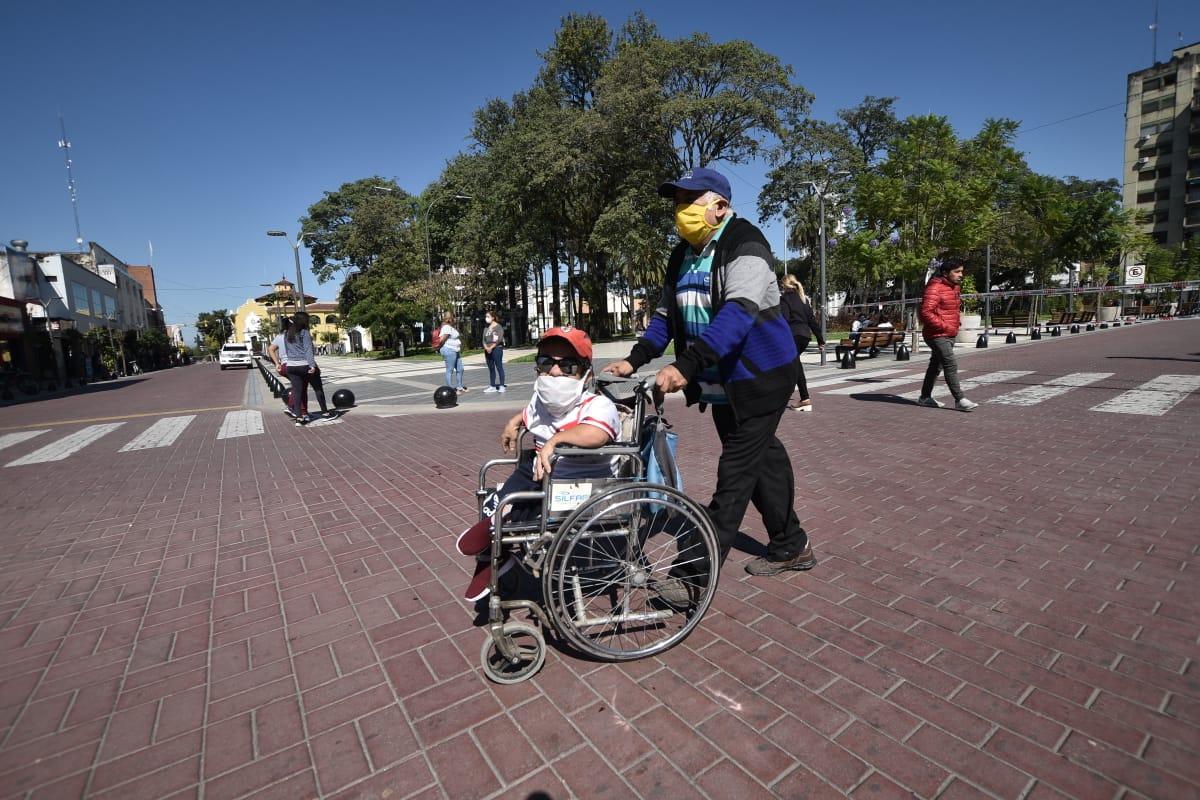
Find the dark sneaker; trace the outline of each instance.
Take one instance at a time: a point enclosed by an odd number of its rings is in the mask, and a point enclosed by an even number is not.
[[[685,611],[694,603],[694,592],[691,586],[681,578],[670,578],[663,581],[657,582],[654,587],[657,598],[664,604],[676,611]]]
[[[745,569],[749,574],[759,576],[772,576],[788,570],[795,570],[802,571],[812,569],[817,562],[809,545],[805,549],[792,558],[780,561],[774,561],[764,557],[757,557],[746,563]]]
[[[492,540],[491,519],[485,519],[477,522],[459,535],[456,541],[456,548],[461,555],[472,556],[482,553],[491,546]]]

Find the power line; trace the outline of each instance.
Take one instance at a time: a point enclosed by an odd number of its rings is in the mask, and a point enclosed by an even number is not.
[[[1020,131],[1026,133],[1066,122],[1093,114],[1123,106],[1127,103],[1123,101],[1118,103],[1101,107],[1035,126]]]

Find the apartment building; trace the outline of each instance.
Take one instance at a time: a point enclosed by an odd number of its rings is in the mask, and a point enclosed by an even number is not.
[[[1127,208],[1137,208],[1144,220],[1144,229],[1160,244],[1170,246],[1200,246],[1200,41],[1173,50],[1170,60],[1130,74],[1127,80],[1127,98],[1124,152],[1123,203]]]

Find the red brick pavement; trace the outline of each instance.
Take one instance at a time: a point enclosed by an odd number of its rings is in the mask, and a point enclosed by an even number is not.
[[[0,797],[528,797],[833,797],[1188,797],[1200,794],[1200,696],[1195,583],[1199,395],[1160,417],[1094,413],[1089,407],[1161,373],[1200,373],[1200,323],[1177,321],[986,352],[963,360],[966,377],[1000,369],[1037,369],[1034,376],[973,393],[977,401],[1070,371],[1114,372],[1112,378],[1028,409],[987,403],[970,415],[815,392],[816,413],[788,415],[781,435],[794,456],[800,516],[812,534],[819,566],[783,579],[749,578],[733,553],[711,613],[687,642],[658,658],[617,666],[579,662],[552,649],[542,672],[522,686],[494,687],[478,669],[481,633],[460,594],[470,565],[453,552],[453,534],[472,520],[474,471],[488,455],[503,414],[454,412],[382,419],[355,412],[341,425],[298,430],[272,409],[264,436],[216,440],[222,412],[202,412],[173,447],[117,454],[117,442],[102,440],[62,462],[0,469]],[[5,409],[0,427],[237,404],[246,378],[201,366],[161,373],[127,389]],[[712,485],[716,441],[707,418],[675,408],[688,491],[705,500]],[[130,417],[121,434],[126,441],[156,418]],[[2,451],[1,464],[36,448],[35,439]],[[761,542],[761,524],[751,512],[744,531]]]

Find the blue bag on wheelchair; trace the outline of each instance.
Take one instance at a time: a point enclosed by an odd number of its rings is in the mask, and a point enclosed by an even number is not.
[[[683,492],[683,481],[677,462],[678,434],[670,430],[670,424],[660,415],[647,418],[643,427],[643,439],[641,456],[645,467],[645,478],[647,482],[662,484]]]

